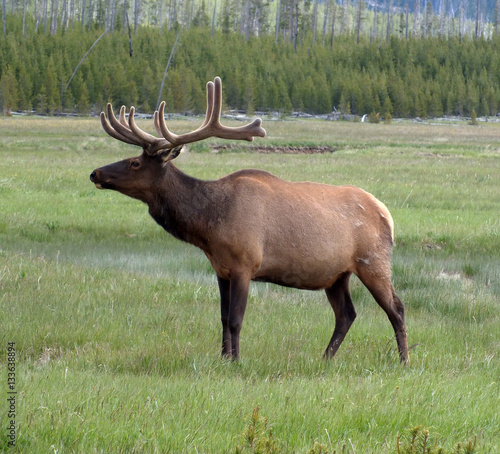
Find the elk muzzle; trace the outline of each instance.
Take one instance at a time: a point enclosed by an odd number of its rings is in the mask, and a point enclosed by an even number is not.
[[[98,189],[104,189],[104,188],[100,179],[100,169],[95,169],[90,175],[90,181],[93,182]]]

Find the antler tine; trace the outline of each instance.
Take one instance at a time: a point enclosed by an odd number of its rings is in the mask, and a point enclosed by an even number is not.
[[[168,137],[173,140],[177,143],[179,136],[171,132],[164,121],[160,121],[160,118],[164,119],[164,111],[166,103],[162,101],[159,107],[159,111],[155,111],[154,116],[154,124],[155,128],[159,135],[162,135]],[[199,130],[206,126],[206,124],[210,121],[212,113],[213,108],[214,90],[214,85],[211,81],[207,83],[207,106],[205,119],[203,123],[197,130]]]
[[[170,147],[171,145],[168,141],[162,138],[158,138],[140,129],[135,122],[134,113],[135,115],[135,108],[132,106],[129,113],[129,126],[131,131],[141,140],[149,146],[144,146],[144,150],[151,155],[162,149]]]
[[[101,120],[101,123],[105,132],[109,134],[112,137],[118,140],[129,144],[136,145],[138,144],[134,141],[129,140],[128,138],[123,135],[119,133],[114,129],[113,128],[108,121],[104,112],[101,112],[100,116]]]
[[[111,126],[119,135],[123,136],[127,139],[126,143],[137,145],[144,147],[146,144],[141,140],[132,132],[128,126],[124,125],[115,117],[112,107],[109,102],[107,105],[107,115],[109,122]],[[123,106],[120,110],[120,117],[125,118],[125,107]]]
[[[221,79],[218,77],[216,77],[212,85],[212,90],[213,94],[212,99],[212,110],[210,118],[208,122],[212,127],[220,125],[220,118],[222,107],[222,88]],[[208,100],[208,94],[207,97]]]
[[[122,105],[119,112],[119,120],[122,125],[126,127],[128,127],[128,124],[127,124],[125,112],[126,112],[126,107],[123,105]],[[132,106],[131,110],[133,108]],[[130,116],[130,113],[129,114]]]
[[[264,137],[266,136],[266,131],[261,127],[262,119],[258,118],[244,126],[234,127],[223,126],[220,122],[220,116],[222,105],[222,86],[220,77],[216,77],[214,81],[215,85],[214,104],[212,115],[210,122],[211,128],[215,137],[226,139],[232,139],[252,141],[255,136]]]
[[[227,127],[220,124],[220,116],[222,105],[222,86],[220,77],[216,77],[213,82],[207,83],[207,106],[206,117],[202,126],[194,131],[180,135],[173,134],[168,128],[165,122],[164,115],[164,102],[160,107],[158,114],[155,118],[155,124],[165,139],[173,145],[178,145],[190,143],[202,140],[213,136],[225,139],[229,139],[253,141],[254,136],[265,137],[266,132],[261,126],[262,122],[259,118],[244,126],[238,127]]]
[[[198,129],[204,128],[206,124],[210,122],[211,119],[213,114],[214,92],[214,83],[211,81],[209,81],[206,86],[207,94],[207,106],[205,119],[203,124]]]
[[[161,137],[162,133],[159,122],[159,114],[158,110],[154,112],[154,126],[159,136],[160,135]],[[159,108],[160,108],[160,110],[164,112],[164,107],[165,101],[162,101]]]
[[[170,143],[174,146],[183,144],[190,143],[182,139],[188,134],[178,135],[171,132],[168,128],[165,122],[164,116],[165,102],[162,102],[160,105],[157,118],[159,128],[163,137]]]
[[[146,153],[152,155],[163,149],[171,148],[173,146],[166,139],[156,137],[140,129],[136,124],[134,114],[136,109],[132,106],[130,109],[128,120],[127,122],[125,111],[125,106],[120,107],[119,121],[114,114],[112,106],[109,102],[107,105],[107,119],[105,113],[101,111],[101,122],[104,130],[111,136],[116,139],[129,144],[141,146]]]
[[[178,145],[190,143],[204,139],[212,136],[209,128],[215,120],[217,122],[220,115],[221,103],[221,91],[219,88],[219,100],[214,86],[214,82],[210,81],[207,84],[207,106],[205,119],[202,125],[194,131],[180,135],[176,135],[169,130],[164,120],[164,111],[165,103],[163,102],[160,106],[158,118],[159,127],[164,138],[174,145]],[[219,105],[216,112],[214,108],[214,103]],[[219,80],[219,86],[220,84],[220,78],[215,78]]]

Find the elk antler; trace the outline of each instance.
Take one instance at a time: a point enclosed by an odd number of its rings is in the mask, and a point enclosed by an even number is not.
[[[261,126],[262,122],[259,118],[246,125],[239,127],[231,127],[223,126],[220,122],[220,118],[222,103],[222,92],[221,79],[217,76],[214,81],[207,82],[207,107],[205,120],[199,128],[191,132],[179,135],[172,133],[168,128],[164,119],[165,102],[160,103],[159,111],[154,112],[154,125],[157,132],[162,138],[156,137],[140,129],[135,122],[134,115],[135,111],[134,106],[130,108],[128,124],[125,117],[125,106],[120,109],[119,121],[115,116],[111,104],[107,105],[107,119],[104,112],[101,113],[101,122],[105,131],[115,139],[131,144],[141,146],[148,155],[155,155],[159,150],[169,149],[181,145],[196,142],[211,137],[252,141],[255,136],[265,137],[266,132]]]
[[[154,137],[138,128],[135,122],[134,117],[135,108],[131,107],[129,114],[129,118],[128,125],[125,116],[125,105],[120,108],[120,121],[117,120],[113,112],[112,106],[108,102],[107,107],[107,119],[104,112],[101,112],[101,122],[104,130],[111,136],[116,139],[129,144],[141,146],[148,154],[152,155],[163,149],[171,148],[171,144],[166,139]]]

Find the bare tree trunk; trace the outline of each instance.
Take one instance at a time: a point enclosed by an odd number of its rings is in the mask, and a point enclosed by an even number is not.
[[[70,20],[72,28],[73,28],[74,23],[75,19],[75,9],[76,11],[74,0],[70,0]]]
[[[127,30],[128,28],[129,46],[129,56],[131,57],[133,56],[132,37],[131,29],[129,20],[128,15],[128,14],[125,10],[125,15]]]
[[[294,30],[294,37],[293,35],[294,43],[294,50],[296,53],[297,49],[297,45],[298,29],[298,21],[299,11],[298,0],[297,3],[295,5],[295,11]]]
[[[125,35],[127,30],[127,16],[128,4],[127,0],[123,0],[123,7],[122,26],[122,34]]]
[[[82,1],[81,18],[81,26],[83,29],[84,25],[84,18],[85,14],[86,0],[84,0]]]
[[[327,0],[325,4],[323,21],[322,34],[322,46],[324,47],[325,44],[326,32],[328,17],[330,1],[328,0]]]
[[[27,0],[23,0],[23,18],[22,33],[23,37],[25,34],[25,26],[26,8],[26,4]]]
[[[480,0],[477,0],[476,5],[476,10],[475,29],[475,38],[479,38],[479,26],[480,8]]]
[[[48,14],[48,0],[44,0],[43,9],[43,13],[44,31],[44,36],[47,32]]]
[[[111,31],[112,29],[113,31],[116,27],[117,23],[117,1],[115,0],[113,0],[112,17]]]
[[[141,0],[134,0],[134,33],[136,33],[138,28],[139,23],[139,19],[141,6]]]
[[[40,23],[40,6],[39,1],[35,0],[35,8],[34,10],[36,23],[35,24],[35,34],[36,32],[37,34]]]
[[[104,9],[104,29],[107,33],[108,32],[110,28],[111,14],[111,4],[112,0],[105,0]]]
[[[413,33],[413,37],[418,37],[420,34],[420,22],[421,18],[420,11],[420,0],[415,1],[414,12]]]
[[[92,22],[94,13],[94,7],[93,0],[89,0],[88,17],[88,30],[90,30],[92,26]]]
[[[105,30],[109,32],[113,30],[114,28],[114,21],[115,5],[115,1],[113,0],[109,0],[106,10],[105,26]]]
[[[169,16],[168,31],[170,31],[172,27],[177,21],[177,0],[170,0],[169,7]]]
[[[52,0],[51,5],[51,11],[50,30],[51,35],[55,35],[57,31],[58,12],[59,8],[59,0]]]
[[[189,28],[191,25],[194,15],[194,0],[185,0],[179,4],[183,6],[183,7],[181,23],[187,27]]]
[[[5,37],[6,33],[6,0],[2,0],[2,14],[3,30],[3,34]]]
[[[387,22],[386,37],[386,42],[389,43],[391,31],[392,31],[393,13],[393,5],[392,0],[388,0]]]
[[[346,1],[349,1],[347,0],[341,0],[341,4],[340,2],[341,8],[340,27],[340,35],[343,35],[345,31],[346,21],[347,13],[346,9],[347,9]]]
[[[215,0],[214,4],[214,8],[213,12],[211,28],[211,37],[213,38],[215,26],[216,17],[217,5],[217,0]]]
[[[371,36],[371,40],[372,42],[377,40],[378,28],[378,2],[379,1],[375,0],[373,8],[374,14],[373,26]]]
[[[313,10],[312,23],[312,29],[313,27],[312,34],[313,32],[312,41],[312,46],[314,46],[316,39],[317,29],[317,25],[318,5],[318,1],[316,0],[314,2]]]
[[[156,109],[157,110],[159,109],[162,93],[164,85],[168,70],[172,60],[177,44],[182,28],[182,26],[180,26],[172,50],[170,54],[164,74],[158,97]]]
[[[359,40],[361,29],[363,18],[363,12],[365,5],[363,0],[357,0],[356,11],[356,44],[359,44]]]
[[[333,42],[335,31],[335,26],[337,11],[337,5],[335,1],[333,1],[332,6],[332,14],[331,29],[330,44],[330,48],[331,50],[333,46]]]
[[[158,24],[160,28],[160,33],[163,33],[163,2],[164,4],[163,0],[158,0],[158,6],[157,10]]]
[[[441,36],[445,36],[446,32],[447,13],[446,11],[447,7],[446,0],[442,0],[441,4],[440,19],[440,34]]]
[[[494,27],[495,35],[499,36],[499,30],[500,10],[500,0],[497,0],[495,5],[494,20]]]
[[[255,20],[257,32],[257,36],[261,37],[265,33],[269,30],[269,20],[267,6],[261,1],[259,1],[256,6],[255,11]]]
[[[277,46],[279,38],[280,22],[281,4],[281,0],[278,0],[277,7],[276,17],[275,36],[275,43]]]
[[[299,1],[297,0],[292,0],[287,6],[287,10],[288,26],[287,30],[289,42],[293,44],[294,28],[294,9],[295,1]]]
[[[93,44],[80,61],[69,80],[67,85],[64,91],[66,91],[79,68],[88,55],[106,33],[106,31],[105,30]]]
[[[409,33],[409,2],[410,1],[406,0],[405,5],[405,35],[406,39],[408,39]]]
[[[427,5],[424,0],[424,38],[427,38],[428,34],[428,10]]]
[[[61,10],[61,14],[60,27],[65,28],[67,28],[68,10],[67,12],[68,6],[68,2],[67,0],[63,0],[63,2]]]
[[[244,35],[246,41],[248,38],[248,24],[250,12],[249,10],[250,8],[250,0],[244,0],[242,6],[241,10],[240,23],[239,30],[240,34]]]

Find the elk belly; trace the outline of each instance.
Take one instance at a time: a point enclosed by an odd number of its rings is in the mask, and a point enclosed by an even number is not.
[[[278,263],[269,263],[269,261],[264,261],[261,267],[254,276],[253,280],[257,281],[268,282],[283,286],[309,290],[316,290],[328,288],[337,280],[340,275],[346,271],[344,262],[342,267],[337,264],[343,263],[335,260],[322,260],[311,256],[306,259],[299,260],[295,260],[291,262],[285,261]]]

